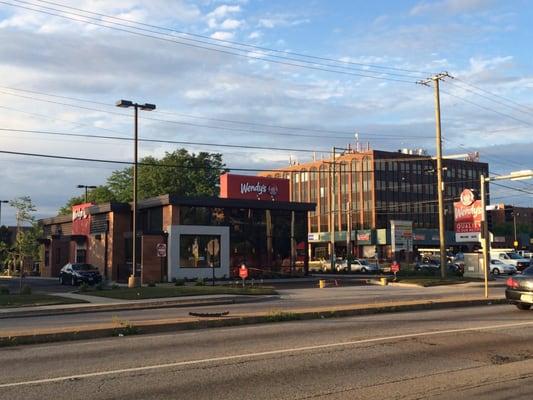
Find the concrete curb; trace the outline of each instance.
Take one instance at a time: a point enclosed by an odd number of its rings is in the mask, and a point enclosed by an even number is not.
[[[222,327],[226,327],[277,322],[358,316],[384,313],[442,309],[488,305],[508,304],[508,300],[501,298],[489,299],[454,300],[450,301],[429,301],[398,303],[389,305],[363,306],[354,308],[311,311],[282,311],[278,314],[270,314],[266,313],[255,315],[248,315],[233,317],[226,317],[187,321],[182,320],[152,321],[129,324],[118,324],[111,326],[81,330],[69,330],[9,336],[0,336],[0,347],[27,344],[34,344],[77,340],[101,338],[116,336],[138,334],[147,334]]]
[[[36,310],[19,310],[0,313],[0,319],[38,317],[47,316],[77,314],[103,312],[129,311],[166,308],[180,308],[209,306],[254,303],[279,299],[280,295],[261,295],[261,297],[250,295],[243,295],[241,296],[204,299],[190,299],[166,301],[143,302],[138,304],[132,303],[124,303],[104,305],[89,305],[82,307],[60,308]]]

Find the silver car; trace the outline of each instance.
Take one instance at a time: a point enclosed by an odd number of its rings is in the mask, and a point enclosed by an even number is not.
[[[353,272],[370,273],[375,273],[379,272],[379,266],[376,264],[370,264],[367,260],[361,259],[356,259],[351,261],[349,269],[347,260],[342,260],[336,263],[336,267],[337,271],[343,271],[347,272],[349,271]]]
[[[503,261],[496,259],[492,259],[490,262],[490,273],[494,275],[505,274],[511,275],[517,273],[517,268],[513,265],[504,263]]]

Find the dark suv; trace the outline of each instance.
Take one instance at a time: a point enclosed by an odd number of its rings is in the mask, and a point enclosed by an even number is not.
[[[77,285],[81,283],[86,283],[90,285],[98,283],[102,281],[102,277],[98,269],[94,266],[90,264],[84,263],[67,263],[61,270],[59,276],[59,283],[63,285],[66,284]]]

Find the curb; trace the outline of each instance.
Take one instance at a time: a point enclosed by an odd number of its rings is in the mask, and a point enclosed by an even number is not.
[[[151,309],[196,307],[238,304],[253,303],[273,300],[281,297],[277,295],[268,295],[261,297],[242,296],[227,298],[228,297],[194,300],[181,300],[150,302],[146,302],[137,304],[133,303],[124,303],[105,305],[98,305],[73,308],[61,308],[37,310],[21,310],[5,312],[0,312],[0,319],[21,318],[61,315],[92,313],[100,312],[131,311]]]
[[[227,327],[299,320],[307,320],[359,316],[385,313],[430,310],[488,305],[508,304],[508,299],[499,298],[495,299],[475,299],[471,300],[433,301],[374,306],[363,308],[357,308],[330,310],[294,312],[290,311],[277,314],[268,314],[234,317],[225,317],[190,321],[144,322],[132,324],[124,324],[113,327],[98,328],[85,330],[75,330],[50,333],[40,333],[28,335],[4,336],[0,337],[0,347],[28,344],[34,344],[77,340],[103,338],[115,336],[123,336],[135,334],[149,334],[222,327]]]

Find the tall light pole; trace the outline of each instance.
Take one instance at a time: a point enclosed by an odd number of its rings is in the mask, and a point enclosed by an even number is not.
[[[79,184],[81,185],[77,185],[77,188],[84,188],[85,190],[85,203],[89,202],[88,201],[88,189],[93,189],[97,188],[97,186],[91,185],[83,185]]]
[[[513,246],[516,250],[518,247],[517,234],[517,230],[516,217],[520,215],[520,214],[514,211],[514,207],[513,209],[513,219],[514,235],[514,239]]]
[[[1,210],[2,204],[5,204],[10,202],[7,200],[0,200],[0,226],[2,226],[1,221]]]
[[[136,273],[137,257],[137,186],[138,164],[138,110],[151,111],[156,109],[156,105],[147,103],[143,104],[134,103],[131,101],[122,99],[116,102],[116,107],[127,108],[134,107],[134,153],[133,176],[133,199],[132,222],[132,273],[128,281],[128,287],[135,287],[142,283],[142,270],[140,280]]]

